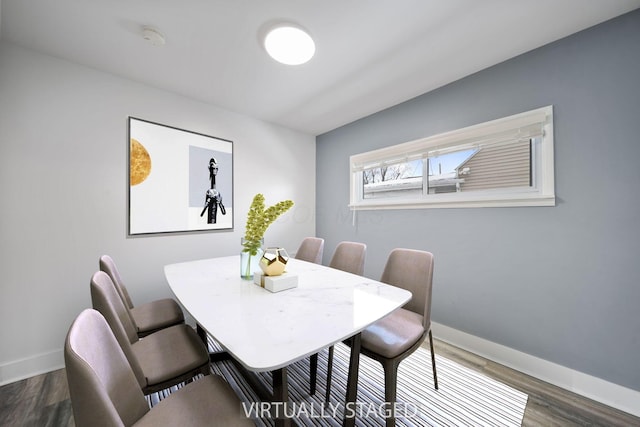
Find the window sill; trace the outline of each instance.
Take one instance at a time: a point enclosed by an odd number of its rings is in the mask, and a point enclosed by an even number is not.
[[[423,209],[446,208],[475,208],[498,207],[528,207],[555,206],[555,194],[547,195],[531,194],[529,195],[510,195],[506,197],[487,196],[473,197],[467,197],[463,200],[456,200],[452,197],[443,197],[431,196],[429,200],[422,200],[418,201],[414,200],[372,200],[349,205],[350,210],[374,210],[397,209]]]

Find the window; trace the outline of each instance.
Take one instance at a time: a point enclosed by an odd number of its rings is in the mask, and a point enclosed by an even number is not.
[[[369,209],[513,206],[555,206],[553,163],[553,109],[549,106],[535,110],[426,138],[351,156],[351,194],[350,207],[355,210]]]

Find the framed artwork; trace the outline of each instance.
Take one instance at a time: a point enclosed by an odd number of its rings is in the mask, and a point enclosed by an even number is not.
[[[131,117],[128,118],[129,149],[128,154],[129,171],[128,188],[128,235],[136,235],[233,229],[233,142],[231,141]]]

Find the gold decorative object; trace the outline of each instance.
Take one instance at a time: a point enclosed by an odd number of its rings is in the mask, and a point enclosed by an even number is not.
[[[278,276],[284,273],[289,256],[284,248],[270,247],[265,250],[259,263],[260,267],[266,276]]]
[[[151,159],[149,154],[145,147],[140,142],[133,138],[130,138],[130,186],[138,185],[147,178],[151,171]]]

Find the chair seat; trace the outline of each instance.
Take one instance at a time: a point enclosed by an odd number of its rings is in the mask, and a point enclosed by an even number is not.
[[[216,375],[210,375],[190,383],[161,401],[134,425],[139,427],[164,425],[171,426],[223,426],[227,427],[254,426],[254,422],[245,417],[243,409],[232,389],[222,378]]]
[[[132,345],[132,349],[139,362],[147,381],[147,386],[158,384],[178,376],[208,363],[209,359],[208,351],[195,331],[187,325],[176,325],[156,332],[141,339]]]
[[[173,325],[177,325],[184,322],[184,316],[180,307],[176,301],[170,298],[166,298],[135,306],[130,310],[138,330],[138,334],[147,334]]]
[[[394,358],[408,349],[418,341],[425,336],[425,329],[423,326],[423,317],[411,311],[400,308],[363,330],[361,337],[361,344],[363,348],[371,351],[387,358]]]

